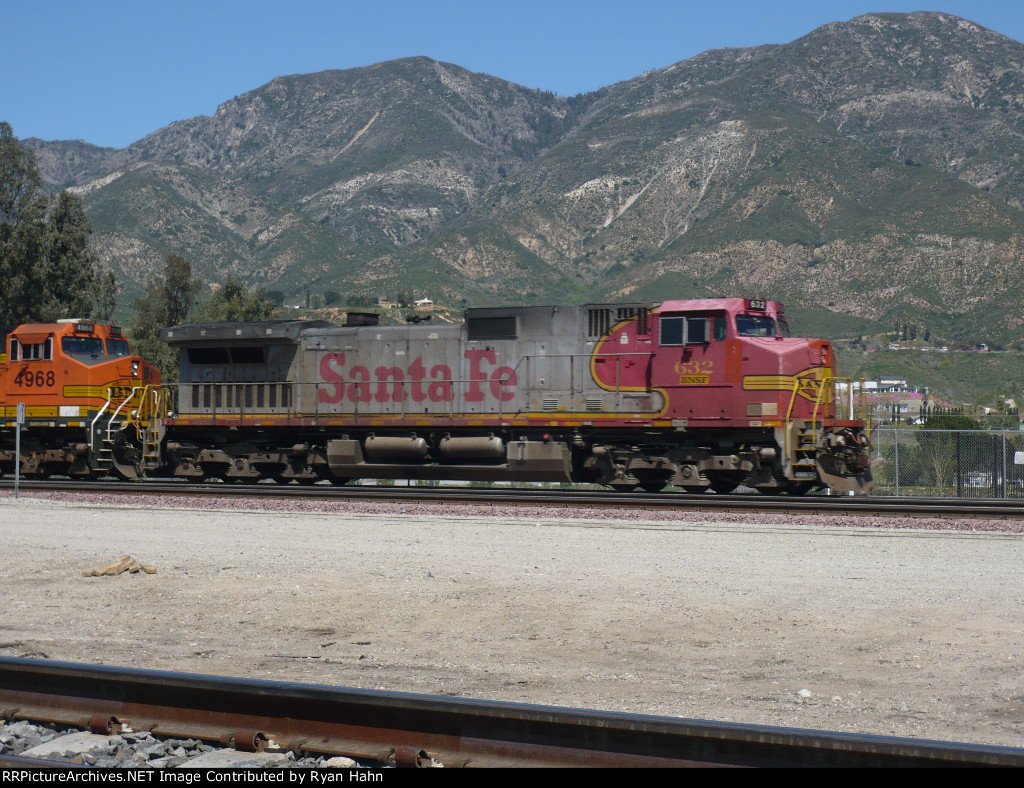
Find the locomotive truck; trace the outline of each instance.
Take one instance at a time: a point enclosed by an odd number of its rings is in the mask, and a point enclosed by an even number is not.
[[[766,494],[801,494],[822,485],[841,491],[868,492],[871,488],[869,426],[835,396],[835,357],[828,340],[791,337],[782,304],[767,300],[733,298],[574,306],[473,308],[460,324],[377,325],[374,317],[353,315],[345,326],[305,320],[177,326],[163,330],[162,339],[179,352],[179,383],[168,398],[166,385],[148,409],[121,408],[122,422],[102,415],[96,422],[125,433],[110,443],[111,470],[127,477],[162,474],[186,478],[313,483],[319,480],[388,479],[591,482],[622,490],[659,490],[670,484],[689,492],[730,492],[742,484]],[[0,468],[7,469],[13,459],[6,433],[0,446]],[[88,445],[89,469],[99,472],[105,463]],[[131,403],[153,395],[133,385]],[[7,425],[14,408],[7,382]],[[1,379],[11,381],[11,363]]]

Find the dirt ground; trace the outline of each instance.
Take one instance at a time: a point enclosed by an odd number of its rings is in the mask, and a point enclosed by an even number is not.
[[[520,702],[1024,747],[1024,535],[838,527],[772,522],[651,522],[568,519],[553,510],[544,519],[393,512],[286,513],[69,503],[0,494],[0,576],[5,602],[0,613],[0,654]],[[124,554],[153,567],[157,572],[86,578],[82,572],[107,566]]]

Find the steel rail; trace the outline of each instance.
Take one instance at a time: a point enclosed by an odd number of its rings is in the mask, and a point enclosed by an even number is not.
[[[690,494],[508,488],[372,486],[346,487],[263,484],[199,484],[169,481],[113,482],[47,480],[22,482],[20,487],[27,492],[36,491],[91,492],[112,495],[142,494],[195,496],[288,498],[391,503],[455,503],[483,505],[640,509],[679,511],[713,511],[812,514],[822,513],[871,516],[888,515],[947,518],[1024,519],[1024,499],[908,498],[861,496],[787,496]],[[11,488],[12,482],[0,479],[0,489]]]
[[[128,721],[135,730],[148,730],[157,736],[202,738],[253,751],[269,738],[300,755],[343,755],[381,765],[414,766],[441,764],[447,767],[545,766],[661,767],[668,766],[789,767],[983,766],[1024,767],[1024,749],[726,723],[376,691],[0,657],[0,715],[7,719],[23,719],[108,730]]]

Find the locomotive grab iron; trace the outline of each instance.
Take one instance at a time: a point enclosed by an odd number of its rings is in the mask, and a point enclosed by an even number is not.
[[[791,337],[781,303],[735,298],[619,304],[468,309],[462,324],[377,325],[366,317],[341,327],[313,320],[179,326],[163,330],[162,339],[180,352],[179,385],[162,387],[154,369],[136,356],[114,357],[94,342],[88,359],[78,344],[89,337],[109,342],[117,330],[78,322],[20,327],[11,333],[0,361],[1,424],[0,471],[13,471],[13,416],[17,401],[29,400],[30,443],[21,458],[25,474],[62,473],[77,476],[113,472],[128,478],[162,475],[199,479],[300,481],[404,478],[454,480],[592,482],[620,489],[659,490],[670,484],[689,492],[729,492],[742,484],[766,494],[802,494],[818,486],[865,493],[872,487],[868,425],[836,395],[835,356],[828,340]],[[32,349],[49,341],[50,355]]]

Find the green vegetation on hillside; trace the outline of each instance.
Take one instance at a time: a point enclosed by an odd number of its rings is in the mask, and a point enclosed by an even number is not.
[[[903,376],[912,388],[927,387],[934,397],[944,399],[954,405],[970,404],[1001,409],[1005,399],[1012,398],[1019,406],[1024,405],[1024,353],[1017,351],[980,353],[976,352],[927,352],[913,350],[862,352],[841,345],[837,349],[839,375],[856,379],[871,379],[881,376]]]

